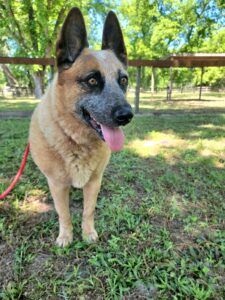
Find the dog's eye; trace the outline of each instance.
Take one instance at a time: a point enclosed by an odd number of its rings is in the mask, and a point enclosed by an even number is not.
[[[96,78],[92,77],[88,79],[88,84],[92,86],[97,86],[98,84],[98,80]]]
[[[93,70],[84,75],[80,77],[78,77],[77,82],[82,86],[85,91],[96,93],[101,92],[104,86],[104,78],[98,70]]]
[[[127,77],[121,77],[119,81],[120,85],[125,86],[128,84],[128,80]]]

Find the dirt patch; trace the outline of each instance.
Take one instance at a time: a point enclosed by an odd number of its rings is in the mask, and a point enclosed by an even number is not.
[[[0,238],[0,287],[12,280],[14,275],[13,272],[14,255],[13,250],[11,247],[2,241],[1,236]]]

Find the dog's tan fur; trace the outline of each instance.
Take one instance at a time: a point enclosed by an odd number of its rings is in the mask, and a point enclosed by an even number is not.
[[[84,201],[83,206],[82,231],[84,239],[89,242],[95,241],[98,236],[94,226],[94,211],[98,194],[101,184],[103,173],[109,160],[111,151],[105,142],[96,134],[95,130],[83,121],[75,111],[76,104],[84,92],[81,85],[78,80],[93,70],[99,71],[103,75],[105,82],[112,84],[118,80],[118,70],[122,71],[126,74],[124,61],[126,65],[126,52],[123,42],[122,34],[116,18],[112,12],[106,22],[105,39],[102,51],[94,51],[87,48],[88,43],[85,40],[86,33],[83,19],[79,9],[73,8],[68,15],[63,28],[57,47],[58,71],[42,100],[34,111],[31,122],[29,140],[33,159],[47,179],[56,210],[59,216],[59,235],[57,239],[57,244],[61,246],[66,246],[73,240],[72,226],[69,208],[69,191],[71,186],[78,188],[83,188]],[[112,37],[117,44],[117,39],[111,33],[111,24],[115,24],[123,51],[116,56],[114,51],[107,49],[107,45]],[[77,51],[78,54],[73,59],[72,64],[67,65],[68,60],[70,64],[71,55]],[[107,31],[110,36],[108,42]],[[117,59],[119,54],[122,59]],[[76,22],[79,23],[76,28]],[[80,29],[82,33],[78,33]]]
[[[101,185],[102,175],[110,157],[110,151],[107,145],[99,139],[92,129],[83,123],[73,114],[74,102],[78,98],[80,90],[75,84],[76,77],[86,73],[94,68],[100,70],[108,80],[115,77],[117,68],[123,69],[123,66],[113,53],[109,50],[102,51],[100,54],[86,48],[70,69],[56,75],[52,84],[49,88],[44,97],[36,109],[32,117],[30,131],[30,144],[33,159],[47,178],[49,185],[59,217],[60,225],[60,232],[57,241],[58,244],[64,246],[72,241],[72,226],[69,211],[69,189],[71,185],[78,188],[83,188],[84,198],[84,204],[82,228],[84,238],[89,241],[93,241],[97,239],[97,234],[94,227],[94,212],[97,196]]]

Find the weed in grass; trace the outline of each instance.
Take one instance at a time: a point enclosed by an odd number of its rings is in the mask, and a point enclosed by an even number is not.
[[[27,243],[23,243],[22,245],[15,250],[14,267],[15,268],[14,270],[16,278],[20,278],[20,277],[22,274],[23,270],[23,266],[27,263],[33,262],[32,261],[34,257],[32,253],[29,253],[29,247],[30,247]]]
[[[6,300],[13,300],[22,299],[23,297],[24,288],[26,284],[26,281],[22,281],[24,282],[9,282],[7,285],[2,291],[0,289],[0,295],[1,299]]]

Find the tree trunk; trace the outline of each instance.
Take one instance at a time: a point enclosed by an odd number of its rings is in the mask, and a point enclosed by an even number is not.
[[[38,71],[32,74],[32,75],[34,82],[34,94],[36,98],[36,99],[40,99],[43,95],[44,91],[44,71]]]
[[[3,70],[3,73],[7,82],[10,87],[14,87],[14,86],[18,85],[18,83],[16,79],[10,70],[7,65],[3,64],[0,65],[2,70]]]

